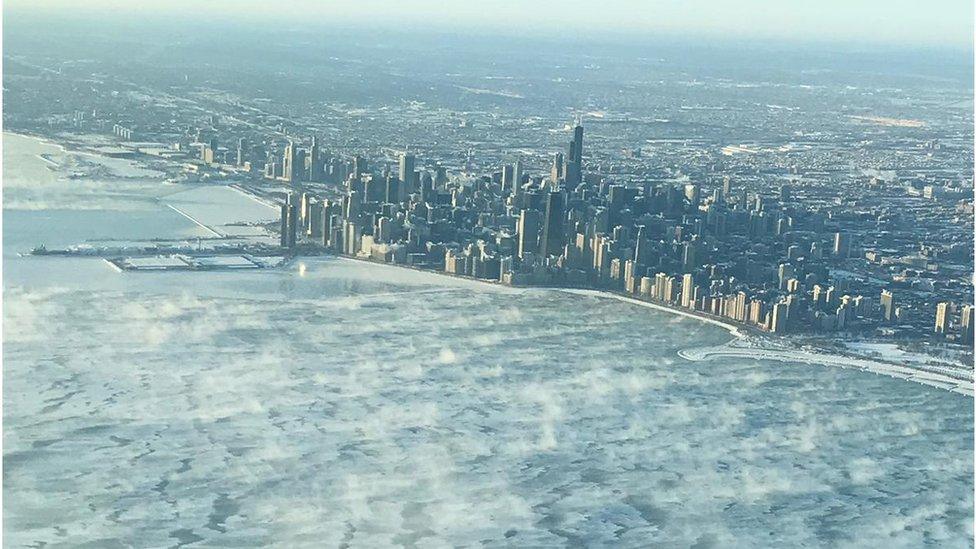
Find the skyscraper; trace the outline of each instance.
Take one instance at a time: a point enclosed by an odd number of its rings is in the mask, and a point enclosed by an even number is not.
[[[516,159],[512,168],[512,183],[513,181],[512,194],[515,196],[519,196],[521,192],[523,173],[523,167],[521,159]]]
[[[355,255],[361,250],[361,228],[358,223],[347,220],[343,224],[343,253],[350,255]]]
[[[386,182],[384,196],[385,202],[390,203],[399,203],[403,201],[404,190],[407,185],[400,180],[388,175]]]
[[[550,178],[555,189],[560,179],[564,178],[564,161],[563,154],[558,152],[554,154],[550,174]]]
[[[306,179],[309,181],[320,181],[322,176],[320,162],[320,153],[318,141],[316,136],[313,135],[306,159],[307,170]]]
[[[961,339],[963,343],[971,345],[974,343],[974,322],[976,322],[976,308],[972,305],[966,305],[962,307],[960,320],[961,330]]]
[[[310,217],[311,207],[313,200],[312,194],[308,192],[303,192],[300,196],[299,222],[304,226],[308,223]]]
[[[891,322],[895,317],[895,301],[892,292],[888,290],[883,290],[881,293],[880,302],[885,320]]]
[[[714,188],[712,196],[712,204],[725,204],[725,196],[723,188]]]
[[[362,197],[358,191],[351,191],[344,198],[345,203],[343,210],[343,217],[349,220],[356,220],[359,216],[362,209]]]
[[[550,191],[546,196],[546,202],[544,220],[540,242],[540,253],[543,258],[550,256],[557,256],[561,254],[565,245],[564,232],[564,200],[562,191]]]
[[[324,205],[322,201],[313,201],[310,206],[308,217],[306,221],[306,230],[305,234],[314,242],[321,242],[323,224],[322,223],[322,210]]]
[[[282,165],[281,178],[289,182],[289,183],[293,181],[293,166],[295,159],[295,149],[292,142],[289,139],[289,142],[286,146],[282,158]]]
[[[433,185],[437,188],[441,188],[448,183],[449,180],[446,167],[438,164],[435,170],[435,176],[433,180]]]
[[[399,155],[399,178],[405,188],[408,192],[414,188],[415,166],[415,162],[416,160],[414,155],[404,152]]]
[[[779,265],[778,272],[778,285],[779,289],[784,290],[787,288],[787,281],[793,278],[796,274],[795,267],[789,263],[783,263]]]
[[[683,256],[683,270],[687,272],[696,269],[699,263],[700,249],[700,243],[696,238],[694,238],[684,245]]]
[[[625,192],[625,187],[622,185],[610,185],[608,189],[607,206],[610,226],[615,228],[620,222],[620,215],[625,206],[626,197]]]
[[[296,243],[296,239],[298,223],[298,206],[293,199],[292,195],[288,194],[285,201],[281,206],[280,217],[280,247],[290,248],[294,247]]]
[[[937,304],[936,311],[936,316],[934,329],[935,333],[946,335],[947,331],[949,318],[949,314],[951,305],[949,302],[941,302]]]
[[[243,166],[246,161],[248,161],[247,142],[243,137],[238,140],[237,151],[237,155],[236,162],[237,166]]]
[[[502,178],[501,185],[503,193],[514,193],[513,174],[513,166],[509,165],[505,165],[502,169]]]
[[[593,268],[601,279],[606,276],[610,265],[610,243],[606,235],[600,234],[594,234],[591,247],[593,251]]]
[[[812,299],[814,306],[818,307],[823,306],[826,302],[826,289],[822,286],[818,284],[814,284],[812,291]]]
[[[538,249],[538,243],[540,219],[540,212],[529,209],[523,209],[520,213],[517,229],[518,235],[518,257],[523,260],[528,253],[536,253]]]
[[[665,280],[664,300],[668,303],[676,303],[679,299],[678,293],[679,289],[676,276],[667,276]]]
[[[686,199],[688,200],[691,207],[696,210],[699,206],[701,198],[700,186],[696,184],[686,184],[684,187],[684,194]]]
[[[564,176],[567,187],[574,190],[582,181],[583,132],[582,124],[578,122],[574,129],[574,137],[570,143],[563,176]]]
[[[359,155],[354,157],[353,166],[353,177],[356,179],[361,179],[368,171],[367,160],[363,157]]]
[[[433,194],[434,182],[429,173],[425,172],[421,179],[421,185],[419,190],[421,202],[426,203],[431,202],[433,198]]]
[[[834,256],[841,258],[846,258],[850,257],[851,245],[850,237],[847,233],[837,232],[834,239]]]
[[[748,321],[753,324],[760,325],[765,314],[763,301],[758,300],[752,300],[748,307]]]
[[[630,293],[634,293],[638,291],[640,278],[637,274],[636,263],[632,260],[628,260],[624,262],[624,276],[625,290]]]
[[[295,173],[297,158],[297,149],[294,144],[290,139],[289,142],[285,149],[283,162],[282,178],[290,184],[296,183],[296,173]]]
[[[279,232],[279,245],[284,248],[289,246],[289,236],[288,231],[289,223],[288,219],[290,206],[287,200],[280,205]]]
[[[325,200],[322,205],[321,214],[321,218],[322,235],[321,244],[326,247],[334,246],[333,238],[333,234],[337,225],[336,220],[338,214],[336,205],[333,201]]]
[[[787,327],[788,305],[784,302],[779,302],[774,305],[771,314],[769,330],[774,333],[781,333],[785,331]]]
[[[583,155],[583,128],[579,120],[574,129],[573,149],[574,155],[572,159],[576,162],[581,164]]]
[[[694,301],[693,290],[694,292],[694,283],[693,274],[687,273],[682,276],[681,305],[686,308],[692,306]]]
[[[799,245],[790,245],[787,250],[787,261],[794,261],[799,258],[801,253]]]
[[[646,234],[646,226],[640,225],[638,227],[633,260],[637,266],[645,267],[648,265],[649,257],[649,243]]]
[[[786,291],[790,293],[798,293],[800,290],[800,281],[795,278],[791,278],[786,281]]]
[[[741,322],[746,320],[748,295],[744,291],[740,291],[735,295],[734,306],[734,311],[729,315],[736,320]]]
[[[388,217],[381,217],[376,221],[375,240],[378,242],[383,243],[392,241],[392,235],[393,227],[392,220]]]

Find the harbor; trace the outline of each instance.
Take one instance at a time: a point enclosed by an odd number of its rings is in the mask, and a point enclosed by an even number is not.
[[[143,257],[130,257],[104,258],[105,261],[118,271],[199,271],[232,270],[261,269],[274,268],[282,265],[289,259],[283,256],[276,256],[258,257],[250,255],[208,255],[198,256],[175,254]]]

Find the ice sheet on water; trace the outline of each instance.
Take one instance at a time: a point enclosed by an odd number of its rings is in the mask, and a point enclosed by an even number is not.
[[[343,261],[320,260],[295,270],[221,274],[155,273],[118,287],[7,288],[4,307],[5,535],[11,545],[38,543],[162,546],[199,538],[204,545],[319,544],[457,546],[487,541],[502,545],[683,546],[969,546],[972,527],[972,406],[969,398],[865,372],[750,360],[686,362],[674,354],[692,341],[715,345],[728,336],[721,329],[611,300],[544,290],[511,290]]]
[[[182,191],[165,197],[164,201],[177,207],[202,223],[211,226],[222,226],[230,223],[249,222],[264,222],[277,220],[279,213],[277,209],[255,199],[232,187],[226,186],[206,186]]]

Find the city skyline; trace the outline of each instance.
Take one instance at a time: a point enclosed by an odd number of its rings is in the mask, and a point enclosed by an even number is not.
[[[526,174],[520,159],[476,180],[471,187],[445,187],[447,179],[439,176],[436,183],[427,170],[415,170],[416,156],[398,152],[396,174],[385,168],[382,174],[351,169],[348,158],[319,155],[316,137],[307,149],[298,149],[290,139],[281,158],[271,153],[263,170],[264,177],[291,185],[280,210],[280,246],[295,250],[303,243],[353,257],[422,268],[507,284],[601,288],[729,320],[773,333],[804,332],[811,334],[894,328],[895,324],[911,322],[898,333],[972,345],[972,293],[965,287],[951,300],[925,305],[921,310],[899,305],[892,287],[865,286],[872,264],[883,265],[880,239],[867,249],[856,235],[862,230],[835,226],[824,233],[826,217],[794,202],[794,182],[788,180],[765,194],[736,187],[729,175],[713,181],[710,194],[698,184],[645,183],[636,187],[610,183],[595,189],[583,184],[584,128],[578,119],[565,153],[555,153],[550,173]],[[493,196],[497,191],[517,213],[499,231],[494,242],[488,239],[435,244],[422,252],[427,227],[409,219],[421,209],[428,222],[435,221],[433,205],[471,206],[471,198]],[[722,242],[734,232],[759,245],[770,244],[783,255],[766,268],[776,272],[772,286],[754,271],[764,268],[758,256],[746,250],[746,264],[717,250],[736,241]],[[868,256],[870,268],[853,278],[828,279],[827,257],[832,268],[857,269],[851,259]],[[919,192],[932,199],[941,196],[961,197],[957,189],[928,187]],[[199,153],[206,163],[215,164],[213,151],[205,144]],[[304,168],[300,173],[287,169],[296,151]],[[588,202],[597,210],[588,218],[579,204]],[[345,185],[337,199],[329,185]],[[244,166],[240,149],[231,156]],[[576,208],[565,212],[568,196]],[[877,305],[868,293],[880,291]],[[666,241],[677,247],[668,253]],[[484,213],[506,215],[498,209]]]

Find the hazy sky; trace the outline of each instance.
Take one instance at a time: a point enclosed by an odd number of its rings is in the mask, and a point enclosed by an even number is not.
[[[447,27],[532,33],[621,32],[630,34],[683,33],[699,36],[774,39],[825,42],[863,42],[906,46],[973,47],[973,0],[547,0],[110,0],[5,0],[5,11],[87,12],[91,14],[118,14],[138,17],[166,15],[217,20],[265,19],[293,23],[333,23]]]

